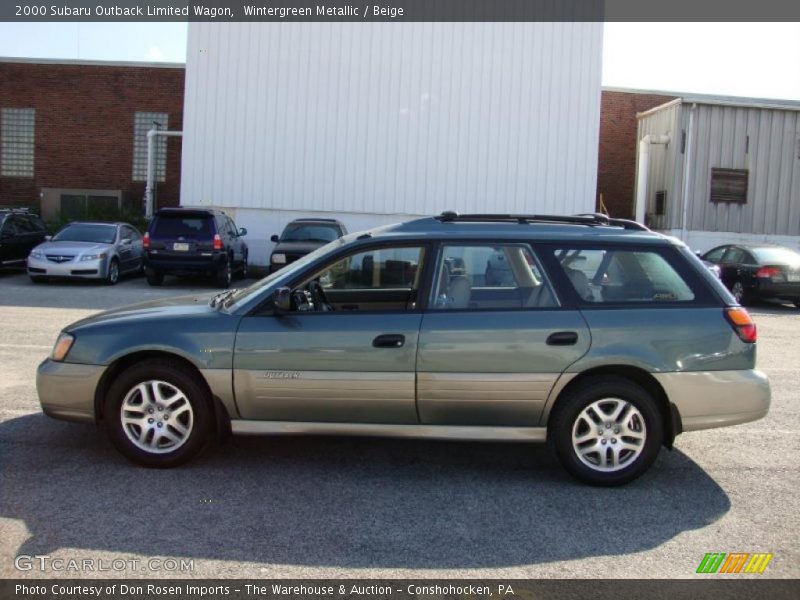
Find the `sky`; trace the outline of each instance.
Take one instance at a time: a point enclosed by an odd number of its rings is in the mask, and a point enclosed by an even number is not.
[[[800,23],[606,23],[604,32],[603,81],[604,86],[682,92],[800,100]],[[0,56],[97,60],[185,62],[187,27],[186,23],[0,23]]]

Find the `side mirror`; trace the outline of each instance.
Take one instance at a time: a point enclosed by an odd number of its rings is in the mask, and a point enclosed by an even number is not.
[[[130,238],[125,238],[121,240],[121,244],[127,246],[131,245],[132,241]]]
[[[270,239],[273,243],[278,243],[280,238],[279,237],[277,234],[273,234]]]
[[[701,251],[695,251],[694,253],[697,257],[702,258],[703,255]]]
[[[274,305],[277,311],[282,312],[291,312],[291,289],[287,287],[280,287],[274,292],[273,301]]]
[[[238,232],[239,237],[240,236],[244,236],[247,235],[247,229],[245,228],[240,228]]]
[[[44,241],[50,241],[52,238],[52,236],[50,235],[45,235],[44,237]]]

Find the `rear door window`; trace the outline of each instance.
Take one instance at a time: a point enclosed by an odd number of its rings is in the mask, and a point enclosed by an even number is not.
[[[732,247],[728,249],[723,258],[722,262],[726,264],[741,264],[745,262],[745,254],[743,250],[739,248]]]
[[[434,310],[491,310],[552,308],[558,305],[554,294],[536,259],[532,249],[526,244],[478,245],[478,244],[443,245],[439,255],[430,306]]]
[[[625,302],[640,303],[688,302],[695,300],[695,293],[679,273],[657,250],[560,248],[555,250],[555,256],[566,277],[580,298],[587,302],[600,304]]]
[[[708,253],[704,258],[706,261],[717,263],[721,261],[723,255],[728,247],[722,247],[714,250]]]

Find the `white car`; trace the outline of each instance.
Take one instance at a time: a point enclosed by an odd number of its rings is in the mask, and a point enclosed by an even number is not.
[[[27,271],[33,282],[43,281],[50,277],[92,279],[102,280],[111,285],[117,283],[121,274],[143,271],[143,246],[142,237],[135,227],[127,223],[117,222],[72,222],[63,228],[49,240],[34,248],[30,253],[27,260]]]

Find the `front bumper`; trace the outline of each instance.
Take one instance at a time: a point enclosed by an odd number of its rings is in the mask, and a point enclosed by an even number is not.
[[[680,414],[683,432],[729,426],[754,421],[767,415],[770,404],[771,393],[768,379],[764,373],[756,370],[733,370],[727,371],[660,373],[654,375],[664,389],[669,399],[677,408]]]
[[[30,256],[27,261],[27,268],[28,274],[32,276],[49,277],[81,278],[88,279],[101,279],[106,278],[108,259],[98,259],[85,261],[75,260],[59,263],[44,259],[37,259]]]
[[[95,410],[95,392],[101,377],[105,370],[104,366],[57,362],[48,358],[40,364],[37,370],[36,385],[41,406],[44,413],[51,417],[63,420],[94,423],[96,419]]]

